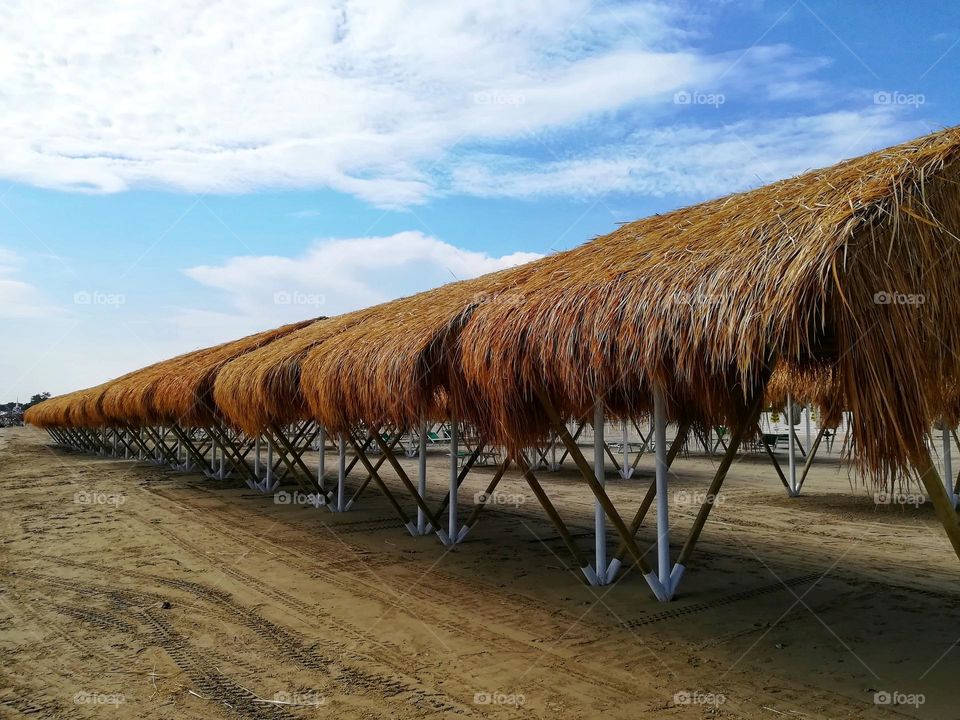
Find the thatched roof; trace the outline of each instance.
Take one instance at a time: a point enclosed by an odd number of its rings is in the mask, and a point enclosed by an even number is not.
[[[253,435],[275,424],[283,425],[306,417],[306,407],[300,389],[300,362],[309,351],[334,335],[375,312],[376,307],[332,318],[319,320],[268,345],[225,364],[216,375],[213,390],[213,399],[219,411],[227,422]]]
[[[276,329],[255,334],[239,340],[225,343],[168,363],[157,369],[157,379],[153,384],[151,393],[144,398],[146,409],[162,422],[174,421],[185,426],[208,426],[218,415],[213,398],[213,387],[216,376],[225,365],[245,354],[259,350],[323,318],[293,322]]]
[[[960,232],[960,130],[953,129],[753,190],[637,221],[579,247],[517,268],[309,325],[228,362],[214,362],[199,384],[213,382],[213,398],[226,420],[250,432],[312,414],[334,430],[360,422],[410,424],[423,416],[448,410],[475,423],[489,439],[518,447],[548,434],[546,415],[534,397],[544,391],[565,416],[587,416],[598,397],[612,416],[637,416],[649,412],[652,382],[665,387],[673,419],[733,423],[742,419],[748,398],[765,391],[770,399],[791,392],[799,399],[816,401],[833,417],[841,408],[853,411],[854,454],[875,473],[900,468],[922,450],[925,428],[940,414],[957,415],[958,403],[960,372],[953,348],[960,347],[960,315],[953,306],[960,295],[960,266],[953,255]],[[108,399],[124,390],[110,386],[99,404],[108,418]],[[169,367],[193,367],[188,358]],[[171,400],[170,409],[190,404]]]
[[[67,410],[78,398],[82,391],[74,392],[51,398],[29,408],[24,414],[24,421],[28,423],[42,428],[46,427],[67,426]]]
[[[315,321],[305,320],[211,347],[192,351],[132,372],[104,384],[51,399],[37,406],[37,412],[31,413],[27,421],[38,426],[61,425],[79,427],[94,427],[102,425],[152,425],[176,422],[188,426],[206,426],[215,416],[215,408],[211,398],[213,378],[222,365],[246,352],[259,348]]]
[[[371,425],[392,424],[410,428],[422,420],[448,418],[446,388],[450,386],[449,373],[457,371],[457,366],[449,361],[453,348],[446,343],[468,322],[473,309],[485,302],[509,303],[517,300],[508,290],[537,269],[536,262],[472,279],[450,283],[439,288],[380,305],[364,319],[341,331],[307,353],[301,364],[301,390],[313,417],[333,432],[345,430],[361,421]]]
[[[210,398],[212,378],[224,363],[245,353],[264,346],[304,326],[313,321],[301,321],[207,348],[191,351],[128,374],[108,384],[98,397],[99,421],[108,424],[137,425],[157,425],[175,421],[185,425],[205,425],[216,415]]]
[[[835,373],[836,404],[853,412],[854,453],[873,471],[884,472],[923,451],[923,435],[933,417],[952,411],[941,392],[944,383],[960,376],[955,348],[960,347],[960,265],[955,254],[960,233],[960,129],[953,129],[753,190],[627,224],[611,234],[538,263],[537,271],[513,289],[524,301],[508,307],[491,302],[478,306],[456,340],[465,384],[450,390],[464,407],[478,403],[477,422],[495,439],[521,444],[546,434],[546,420],[532,395],[545,389],[562,412],[581,415],[598,396],[613,414],[635,414],[649,410],[651,382],[663,384],[672,399],[672,414],[732,422],[743,415],[746,397],[762,390],[775,362]]]

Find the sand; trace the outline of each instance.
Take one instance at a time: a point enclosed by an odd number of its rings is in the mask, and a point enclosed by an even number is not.
[[[321,717],[754,718],[960,717],[954,694],[960,665],[958,610],[960,566],[929,506],[876,506],[870,492],[850,479],[834,454],[817,461],[800,498],[789,500],[766,459],[749,457],[736,463],[674,603],[657,604],[635,570],[611,587],[585,588],[573,575],[566,549],[527,487],[512,472],[500,487],[503,503],[486,512],[465,543],[449,551],[433,537],[412,538],[403,531],[385,499],[371,486],[351,512],[340,515],[312,507],[282,504],[240,486],[150,465],[86,456],[53,449],[47,436],[32,428],[0,429],[0,717],[225,718]],[[538,475],[589,557],[592,550],[593,500],[569,463],[565,471]],[[673,466],[675,554],[717,459],[682,456]],[[652,476],[652,458],[643,458],[638,476],[626,482],[608,473],[609,491],[623,514],[630,517]],[[432,503],[442,499],[447,459],[440,450],[430,457]],[[461,492],[461,518],[493,472],[477,468]],[[643,548],[655,537],[649,522],[639,532]],[[388,484],[401,490],[393,473],[384,471]]]

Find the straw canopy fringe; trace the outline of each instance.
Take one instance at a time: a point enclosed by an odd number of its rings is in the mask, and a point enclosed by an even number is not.
[[[955,128],[767,186],[637,221],[581,246],[526,265],[302,327],[250,351],[227,350],[189,355],[130,375],[107,386],[54,399],[32,408],[26,419],[37,424],[117,418],[147,422],[161,415],[203,419],[195,410],[212,400],[226,421],[248,432],[310,416],[337,432],[360,423],[408,426],[424,418],[452,415],[475,424],[485,439],[517,448],[546,438],[550,425],[538,397],[544,393],[564,417],[588,417],[599,401],[611,417],[637,417],[649,413],[653,385],[665,389],[671,419],[736,425],[745,421],[753,399],[762,394],[778,403],[787,394],[819,405],[830,423],[844,410],[852,412],[852,453],[863,469],[880,478],[905,469],[925,452],[925,432],[935,419],[960,417],[960,312],[960,266],[955,255],[960,233],[960,129]],[[159,383],[158,378],[172,372],[191,374],[184,386]]]
[[[225,364],[218,373],[214,382],[213,397],[215,404],[227,422],[251,435],[258,434],[272,425],[282,425],[306,418],[307,407],[300,390],[300,363],[308,352],[330,338],[375,313],[375,307],[332,318],[319,320],[268,345]]]
[[[92,424],[123,425],[154,425],[178,422],[187,425],[206,426],[216,415],[210,395],[212,379],[224,362],[269,343],[302,327],[313,321],[301,321],[208,348],[192,351],[129,374],[107,385],[97,398],[97,409],[90,416],[100,418]]]
[[[772,374],[766,392],[766,406],[780,409],[785,408],[788,394],[799,404],[817,408],[819,413],[818,425],[832,429],[838,427],[842,419],[843,405],[843,390],[835,364],[811,362],[800,365],[788,359],[781,359]]]
[[[264,347],[323,318],[292,323],[281,327],[217,346],[201,353],[193,354],[165,368],[160,378],[154,385],[149,399],[154,415],[188,426],[204,427],[219,419],[213,396],[213,387],[216,376],[225,365],[235,359]]]
[[[442,287],[381,305],[371,315],[311,350],[302,363],[301,388],[312,416],[333,432],[342,432],[362,422],[375,428],[387,424],[407,429],[425,420],[441,420],[450,416],[446,388],[451,386],[450,374],[458,371],[456,364],[450,362],[453,348],[448,344],[469,320],[474,308],[486,302],[509,302],[515,300],[507,291],[536,270],[536,262],[468,280],[450,283]]]
[[[648,411],[651,383],[663,385],[673,401],[672,415],[735,423],[743,421],[748,399],[762,392],[775,362],[787,362],[800,371],[831,365],[836,374],[837,402],[853,413],[853,452],[865,468],[881,475],[904,467],[924,451],[924,435],[932,418],[956,410],[945,406],[942,388],[945,380],[957,377],[960,322],[954,299],[960,292],[960,268],[955,255],[960,228],[957,157],[960,152],[960,131],[954,129],[772,185],[632,223],[611,234],[542,262],[537,272],[514,289],[524,301],[510,308],[488,303],[477,308],[456,342],[466,386],[452,389],[455,396],[483,398],[482,428],[497,439],[521,445],[546,435],[546,417],[532,398],[544,389],[564,414],[581,416],[598,397],[614,416]]]

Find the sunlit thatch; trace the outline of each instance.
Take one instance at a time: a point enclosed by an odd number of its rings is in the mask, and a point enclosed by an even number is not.
[[[332,319],[318,321],[235,358],[232,351],[202,351],[132,374],[106,387],[55,399],[26,419],[40,423],[56,417],[72,422],[177,416],[200,422],[197,405],[208,406],[210,383],[217,408],[231,423],[251,432],[311,414],[335,430],[361,422],[409,424],[447,410],[476,424],[487,438],[516,447],[545,438],[549,426],[536,394],[544,391],[565,416],[587,416],[598,398],[613,417],[646,415],[654,382],[666,390],[671,418],[726,423],[742,420],[748,399],[761,392],[778,401],[789,391],[799,402],[814,401],[832,421],[842,409],[853,412],[853,452],[866,469],[881,475],[902,468],[922,452],[925,429],[939,416],[957,417],[960,327],[953,305],[960,294],[960,268],[954,256],[960,225],[957,185],[960,130],[953,129],[754,190],[637,221],[574,249],[529,264]],[[176,381],[157,394],[158,377],[188,368],[193,374],[181,393]]]
[[[465,406],[473,399],[481,410],[477,418],[487,433],[506,442],[521,444],[545,435],[548,426],[533,394],[543,388],[566,414],[583,413],[598,397],[615,414],[636,414],[649,408],[651,382],[662,384],[674,401],[674,413],[730,422],[743,415],[746,397],[761,391],[776,361],[788,361],[796,368],[835,366],[839,403],[853,414],[853,451],[866,467],[881,473],[919,455],[930,420],[944,411],[943,383],[957,376],[960,327],[954,301],[960,294],[960,267],[955,256],[960,220],[957,155],[960,151],[960,130],[954,129],[764,187],[632,223],[606,236],[538,263],[537,272],[515,288],[523,303],[509,306],[481,304],[458,336],[456,363],[461,363],[466,383],[452,390]]]

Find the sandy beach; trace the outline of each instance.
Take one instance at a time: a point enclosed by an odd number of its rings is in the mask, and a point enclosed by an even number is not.
[[[565,548],[521,478],[511,473],[500,487],[502,502],[485,513],[465,543],[449,551],[433,537],[408,537],[382,495],[370,489],[351,512],[341,515],[303,505],[283,504],[236,485],[141,463],[95,458],[52,448],[46,435],[30,427],[0,430],[3,544],[0,553],[0,715],[7,717],[227,718],[338,717],[660,717],[801,718],[955,717],[958,567],[930,506],[877,506],[832,455],[818,458],[801,498],[788,499],[767,460],[751,456],[736,463],[678,596],[669,606],[655,602],[635,569],[611,587],[587,588],[574,577]],[[587,554],[592,551],[593,501],[571,467],[539,476]],[[673,466],[675,544],[681,542],[716,459],[690,455]],[[623,515],[631,515],[652,475],[652,458],[643,458],[637,477],[624,482],[609,468],[608,489]],[[460,494],[464,517],[493,469],[476,469]],[[441,450],[430,456],[432,501],[440,502],[447,459]],[[654,539],[647,525],[639,533],[644,548]]]

